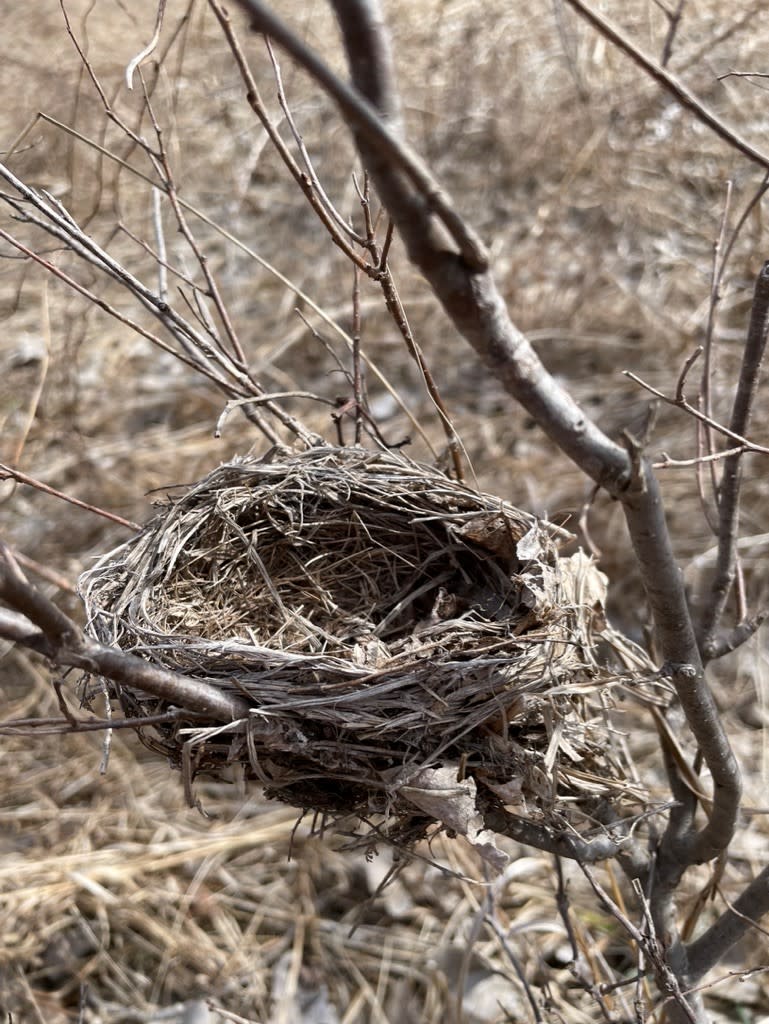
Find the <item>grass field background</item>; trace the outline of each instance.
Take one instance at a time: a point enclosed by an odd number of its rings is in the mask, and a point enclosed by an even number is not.
[[[186,806],[179,778],[128,735],[117,733],[105,775],[99,735],[59,736],[33,726],[1,737],[0,760],[0,1006],[17,1023],[258,1021],[282,1024],[533,1020],[517,971],[545,1002],[541,1019],[588,1024],[597,1010],[566,969],[570,952],[555,907],[552,859],[508,844],[515,857],[505,879],[490,885],[470,848],[442,838],[377,894],[393,856],[345,852],[343,836],[312,836],[310,821],[237,785],[200,778],[195,787],[207,816]],[[544,362],[612,435],[643,429],[649,396],[622,374],[628,369],[667,393],[708,326],[715,241],[732,232],[764,173],[719,139],[560,3],[451,0],[387,3],[409,138],[487,241],[514,321],[531,336]],[[351,330],[352,269],[330,242],[256,123],[217,22],[203,0],[169,1],[158,50],[142,67],[180,192],[206,219],[190,218],[256,373],[267,389],[348,397],[349,352],[332,325]],[[152,493],[197,478],[235,454],[268,446],[235,412],[213,436],[225,401],[210,385],[2,244],[0,257],[0,459],[49,486],[138,523],[150,516]],[[0,47],[0,157],[28,184],[51,191],[98,242],[154,286],[157,266],[136,238],[155,245],[148,161],[107,116],[68,34],[59,4],[8,1]],[[587,532],[611,581],[610,616],[641,641],[648,618],[620,515],[545,439],[456,335],[420,278],[409,269],[396,238],[391,263],[413,329],[448,407],[479,485],[528,510],[547,515],[580,534],[579,514],[588,501]],[[766,80],[728,72],[765,72],[769,28],[760,3],[686,3],[669,66],[722,120],[765,152],[769,147]],[[718,895],[701,912],[707,921],[766,860],[768,655],[762,634],[716,667],[713,683],[746,777],[746,817]],[[45,591],[73,615],[82,615],[74,586],[81,570],[128,535],[116,524],[8,479],[0,481],[1,529]],[[363,347],[374,367],[367,372],[371,410],[388,441],[411,436],[410,455],[444,464],[446,442],[419,375],[373,285],[364,281],[361,297]],[[152,134],[140,87],[127,91],[124,70],[153,34],[155,5],[71,1],[65,10],[115,112],[139,133]],[[745,219],[724,275],[714,328],[714,408],[726,418],[743,348],[754,278],[769,250],[761,203]],[[324,185],[343,216],[361,220],[351,174],[358,172],[348,132],[325,97],[286,59],[280,66],[290,109]],[[759,967],[769,964],[767,935],[756,933],[710,978],[709,1005],[717,1021],[769,1020],[769,983]],[[695,604],[714,563],[714,546],[692,469],[663,472],[673,540]],[[765,457],[746,460],[742,556],[747,597],[754,612],[769,600],[769,488]],[[632,959],[617,923],[599,913],[577,869],[567,866],[579,938],[594,978],[611,977]],[[53,717],[59,712],[48,666],[20,650],[4,649],[0,669],[4,719]],[[601,3],[644,51],[659,57],[669,24],[657,3]],[[340,47],[325,4],[281,1],[279,11],[341,71]],[[697,453],[693,423],[677,411],[661,407],[649,450],[684,459]],[[233,12],[265,102],[288,140],[266,47]],[[638,771],[664,799],[656,737],[651,722],[630,723]],[[46,252],[94,292],[141,320],[126,296],[49,243]],[[291,398],[290,411],[331,440],[337,436],[326,405]],[[168,261],[194,276],[194,260],[165,212]],[[694,907],[710,873],[704,868],[688,875],[683,916]],[[44,249],[41,237],[0,210],[0,227]],[[763,382],[754,440],[768,445],[767,386]],[[626,1011],[621,990],[608,1000],[619,1021]]]

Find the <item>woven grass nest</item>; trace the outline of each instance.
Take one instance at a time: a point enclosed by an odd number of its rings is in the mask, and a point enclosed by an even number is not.
[[[642,802],[609,721],[616,694],[652,672],[646,657],[606,625],[603,613],[605,579],[584,554],[558,557],[565,531],[394,452],[319,446],[299,452],[278,447],[262,458],[246,457],[221,466],[178,496],[165,500],[141,534],[102,558],[80,581],[92,632],[98,639],[247,698],[253,707],[249,718],[224,726],[192,716],[139,729],[143,740],[178,766],[219,773],[237,763],[271,795],[294,806],[333,816],[353,814],[392,835],[421,836],[435,823],[478,839],[483,807],[502,804],[531,820],[583,828],[598,800]],[[155,716],[168,707],[148,693],[112,690],[130,716]]]

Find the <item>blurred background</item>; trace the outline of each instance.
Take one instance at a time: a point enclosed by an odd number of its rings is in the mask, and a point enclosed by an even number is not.
[[[344,835],[313,835],[313,823],[243,787],[199,778],[194,787],[205,813],[187,807],[179,778],[130,735],[115,734],[107,773],[101,775],[102,737],[48,735],[43,721],[60,713],[47,665],[21,650],[1,648],[2,719],[37,718],[43,724],[5,731],[0,751],[0,1006],[16,1022],[382,1022],[593,1021],[597,1006],[567,970],[570,948],[556,909],[552,859],[508,844],[515,858],[505,878],[492,884],[462,841],[439,840],[378,891],[393,862],[393,851],[346,852]],[[610,434],[644,433],[651,396],[622,374],[626,369],[671,395],[685,361],[711,330],[713,414],[727,420],[744,343],[755,276],[769,252],[759,191],[764,172],[719,139],[558,1],[391,0],[387,5],[409,139],[487,242],[514,322],[529,335],[546,365]],[[196,243],[205,254],[253,371],[266,390],[349,399],[353,268],[327,236],[251,111],[231,51],[208,4],[168,0],[157,47],[141,68]],[[190,368],[3,243],[0,250],[0,461],[50,487],[139,524],[151,516],[153,495],[197,479],[224,460],[269,445],[237,410],[215,432],[227,399]],[[0,48],[0,157],[27,184],[52,194],[95,240],[152,289],[158,284],[151,163],[124,127],[154,142],[139,73],[128,90],[125,69],[152,37],[158,10],[152,2],[6,2]],[[467,479],[515,504],[565,525],[592,551],[611,580],[609,615],[640,642],[648,619],[619,510],[556,451],[455,333],[395,239],[390,264],[412,328],[465,448]],[[766,149],[767,23],[760,3],[683,3],[667,66],[735,131]],[[761,635],[715,667],[714,686],[746,775],[746,819],[714,904],[701,908],[707,869],[689,876],[682,913],[716,914],[766,857],[767,651]],[[82,616],[75,583],[82,570],[129,535],[124,527],[8,477],[0,480],[0,523],[33,579],[70,614]],[[370,412],[383,436],[418,459],[447,466],[445,437],[421,378],[373,281],[361,282],[360,307]],[[341,215],[362,228],[352,141],[329,99],[277,52],[287,104],[321,182]],[[661,470],[674,543],[695,605],[714,563],[709,476],[685,467]],[[764,973],[739,974],[769,961],[766,937],[757,933],[719,971],[709,996],[714,1021],[756,1021],[769,1017],[769,987]],[[746,597],[753,613],[768,603],[769,488],[765,457],[747,457],[741,549]],[[634,961],[617,924],[597,912],[576,869],[567,868],[577,928],[595,979],[614,980]],[[127,293],[2,208],[0,227],[43,255],[97,297],[144,325],[151,319]],[[660,59],[673,13],[652,0],[608,1],[595,6],[619,23],[640,49]],[[327,5],[281,0],[275,7],[340,72],[345,65]],[[265,42],[231,12],[265,105],[286,142],[296,153]],[[648,442],[655,458],[690,459],[698,453],[693,420],[663,404]],[[647,784],[663,788],[654,726],[641,720],[632,726],[633,753]],[[166,208],[161,211],[168,264],[199,281],[194,255]],[[336,441],[329,405],[296,397],[284,403],[306,426]],[[730,250],[713,307],[714,246]],[[616,1021],[628,1012],[621,989],[607,1000]],[[769,444],[769,418],[759,414],[752,438]],[[183,281],[171,274],[170,299],[184,308]],[[74,43],[85,53],[109,112]],[[694,398],[702,370],[697,363],[690,378]],[[530,994],[545,1002],[534,1017]]]

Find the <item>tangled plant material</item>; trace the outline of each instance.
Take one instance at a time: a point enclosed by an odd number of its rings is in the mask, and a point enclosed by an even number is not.
[[[141,534],[100,560],[80,581],[92,630],[98,639],[245,697],[254,705],[250,718],[223,726],[192,715],[181,721],[141,728],[142,739],[180,767],[217,772],[237,763],[282,802],[333,816],[355,814],[398,842],[412,842],[435,823],[466,835],[494,860],[482,826],[483,807],[507,805],[539,822],[583,828],[600,799],[627,806],[643,802],[609,720],[617,695],[654,671],[645,656],[606,624],[603,614],[605,579],[584,554],[558,557],[567,532],[393,452],[321,446],[297,452],[277,446],[261,458],[246,457],[221,466],[180,496],[168,499]],[[157,698],[124,688],[117,694],[126,713],[144,718],[167,709]]]

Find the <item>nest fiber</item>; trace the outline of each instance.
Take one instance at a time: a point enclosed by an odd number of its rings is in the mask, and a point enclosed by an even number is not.
[[[403,831],[435,821],[458,828],[436,791],[482,805],[502,803],[535,820],[579,823],[596,798],[634,797],[608,722],[615,686],[649,670],[641,655],[607,627],[603,615],[604,579],[585,556],[558,557],[566,532],[395,453],[319,446],[299,453],[278,447],[262,458],[244,458],[222,466],[178,496],[167,499],[140,535],[103,558],[81,581],[91,629],[99,640],[247,699],[252,709],[248,718],[225,725],[182,713],[173,721],[142,725],[140,720],[169,710],[156,696],[125,688],[115,691],[126,713],[137,718],[143,739],[181,767],[217,772],[238,764],[277,798],[301,808],[397,823]]]

